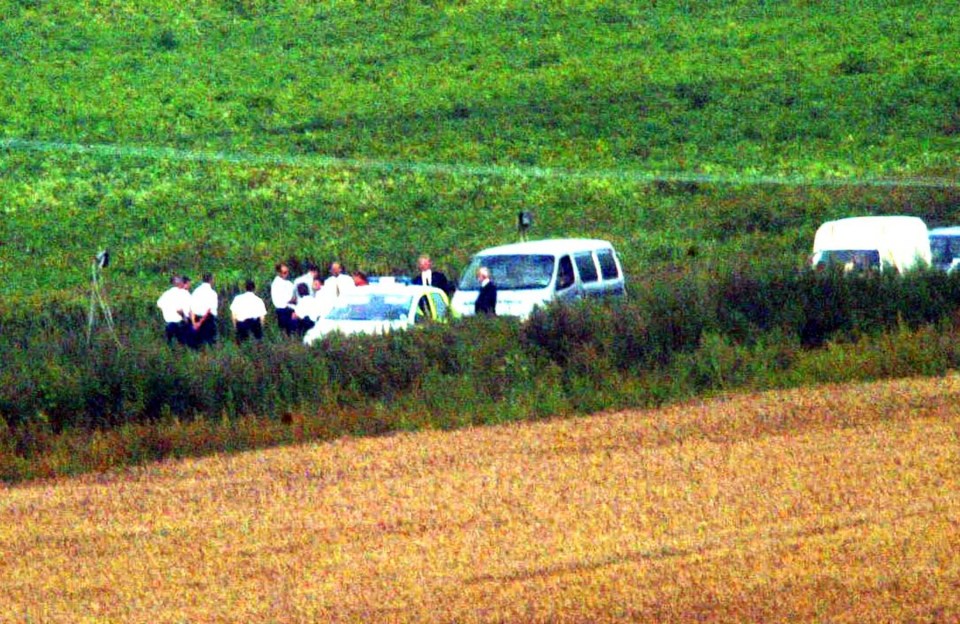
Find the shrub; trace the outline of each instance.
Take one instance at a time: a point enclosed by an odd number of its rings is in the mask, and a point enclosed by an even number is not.
[[[575,353],[589,346],[600,356],[606,345],[612,342],[609,337],[610,310],[594,303],[581,301],[573,304],[555,304],[535,310],[522,328],[523,343],[539,350],[561,367],[566,367]]]
[[[157,37],[156,41],[158,49],[165,51],[172,51],[179,47],[179,42],[175,33],[169,29],[163,29]]]
[[[867,74],[875,72],[878,68],[878,64],[876,60],[870,57],[861,50],[851,50],[846,53],[844,57],[837,66],[837,70],[844,75],[852,75]]]
[[[467,318],[455,324],[458,331],[462,331],[472,338],[473,349],[470,369],[468,373],[482,393],[496,401],[503,399],[514,384],[530,378],[535,370],[535,366],[523,345],[521,324],[514,318],[480,316]]]

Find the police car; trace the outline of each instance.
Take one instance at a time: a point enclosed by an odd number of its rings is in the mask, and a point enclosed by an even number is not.
[[[315,326],[304,335],[304,343],[309,345],[334,332],[346,335],[368,334],[385,334],[431,322],[443,322],[447,317],[450,305],[447,295],[437,287],[393,283],[382,283],[356,287],[340,295],[330,310],[316,321]]]

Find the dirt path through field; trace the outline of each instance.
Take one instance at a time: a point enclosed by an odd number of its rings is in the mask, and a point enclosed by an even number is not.
[[[565,621],[658,620],[673,621],[958,621],[960,611],[960,376],[730,397],[667,409],[447,433],[435,432],[331,443],[163,464],[131,472],[0,489],[0,621],[77,622]]]

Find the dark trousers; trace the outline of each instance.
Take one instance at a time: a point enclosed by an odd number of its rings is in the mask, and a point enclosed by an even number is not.
[[[297,329],[300,335],[304,335],[307,331],[315,326],[315,322],[309,318],[303,318],[298,320]]]
[[[262,339],[263,334],[263,330],[261,322],[259,318],[255,318],[237,322],[236,329],[236,339],[238,343],[248,339],[251,334],[258,340]]]
[[[285,331],[289,335],[297,330],[296,323],[292,320],[293,309],[289,308],[282,308],[276,310],[278,324],[279,328]]]
[[[217,332],[216,327],[216,316],[210,315],[202,322],[198,329],[194,330],[190,326],[191,334],[191,339],[189,345],[195,348],[199,348],[205,344],[213,345],[216,341]]]
[[[182,344],[186,343],[186,332],[187,328],[185,322],[182,321],[178,322],[167,322],[165,329],[166,340],[168,344],[172,344],[174,340]]]

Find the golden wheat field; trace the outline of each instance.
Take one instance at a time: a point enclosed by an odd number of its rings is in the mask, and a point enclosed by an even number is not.
[[[574,622],[614,621],[821,622],[960,621],[960,375],[939,378],[816,388],[721,398],[659,410],[615,413],[586,418],[451,432],[430,432],[336,442],[161,464],[131,471],[0,488],[0,621],[9,622]]]

